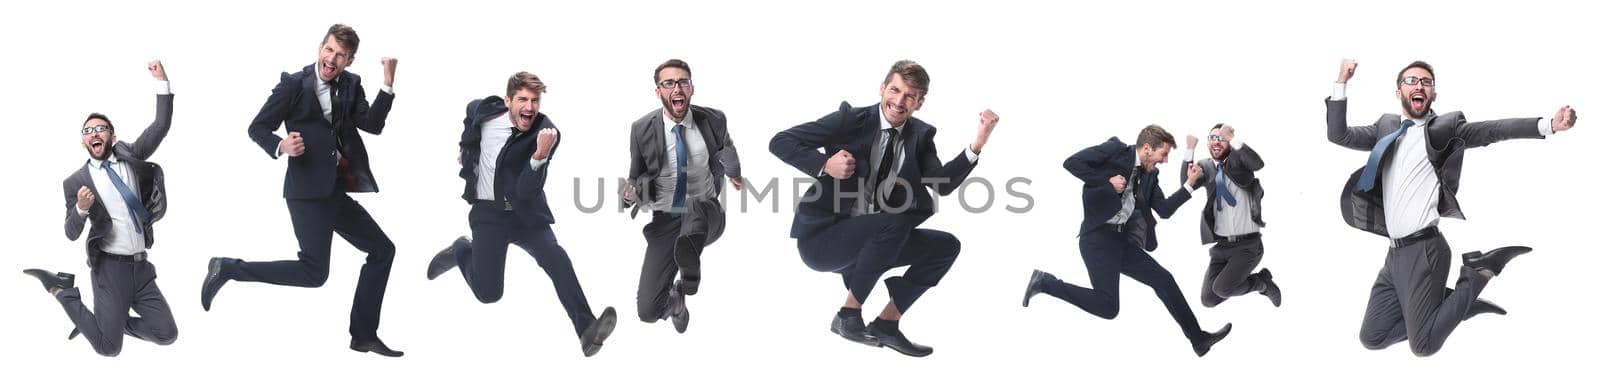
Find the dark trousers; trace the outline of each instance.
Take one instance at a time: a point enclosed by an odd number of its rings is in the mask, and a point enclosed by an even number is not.
[[[676,262],[676,252],[681,249],[704,253],[703,249],[718,240],[724,231],[725,214],[715,200],[706,200],[703,207],[691,207],[686,214],[674,214],[654,211],[652,220],[642,230],[647,243],[639,280],[636,299],[639,317],[642,321],[651,322],[665,319],[670,305],[670,290],[679,272],[679,267]]]
[[[1265,282],[1252,272],[1259,264],[1264,254],[1264,249],[1260,236],[1236,241],[1221,241],[1213,245],[1210,250],[1210,259],[1200,292],[1201,303],[1206,307],[1214,307],[1229,298],[1265,289]]]
[[[1172,275],[1146,252],[1133,244],[1125,232],[1120,232],[1107,224],[1081,236],[1079,245],[1092,288],[1085,288],[1051,278],[1042,284],[1043,292],[1077,306],[1087,312],[1105,319],[1113,319],[1118,315],[1120,307],[1120,296],[1119,289],[1120,275],[1125,275],[1150,287],[1166,307],[1169,313],[1181,328],[1185,336],[1193,342],[1207,335],[1200,327]]]
[[[132,262],[102,257],[91,270],[91,283],[94,289],[94,308],[93,313],[83,305],[79,288],[64,289],[56,295],[67,315],[96,352],[105,356],[118,356],[122,347],[124,334],[162,345],[170,344],[175,341],[178,332],[170,307],[155,282],[156,276],[155,269],[148,261]],[[128,314],[130,309],[137,313],[140,317],[132,317]]]
[[[459,244],[451,246],[452,253],[467,284],[477,299],[484,303],[495,303],[504,295],[505,263],[508,245],[515,244],[528,252],[545,272],[555,287],[558,299],[572,322],[576,332],[580,335],[596,318],[591,310],[567,253],[559,244],[549,224],[526,224],[515,213],[503,210],[503,203],[479,202],[473,205],[468,216],[473,238],[470,246]]]
[[[357,249],[368,254],[361,269],[352,307],[349,331],[353,338],[365,340],[376,339],[384,297],[396,247],[362,206],[343,192],[336,192],[329,197],[320,199],[288,199],[287,204],[300,249],[297,260],[262,262],[239,262],[226,270],[230,279],[247,282],[258,282],[297,287],[321,287],[329,276],[332,237],[335,232]]]
[[[951,268],[961,249],[960,241],[948,232],[917,228],[929,215],[878,213],[847,218],[799,241],[798,246],[802,260],[813,270],[838,273],[842,275],[845,286],[858,301],[865,302],[880,277],[891,268],[909,266],[903,275],[884,279],[892,302],[901,313],[906,312],[924,292],[938,283]]]
[[[1360,333],[1360,338],[1364,346],[1370,349],[1380,349],[1409,339],[1412,352],[1419,356],[1431,355],[1439,350],[1446,339],[1466,316],[1469,309],[1487,283],[1487,279],[1470,268],[1462,266],[1454,291],[1445,287],[1451,262],[1450,248],[1442,236],[1435,237],[1389,250],[1383,268],[1373,286]]]

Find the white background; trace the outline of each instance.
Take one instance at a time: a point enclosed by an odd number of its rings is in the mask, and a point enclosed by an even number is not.
[[[1415,3],[1371,2],[1154,3],[1037,5],[990,1],[956,5],[808,1],[776,3],[433,2],[420,4],[270,1],[245,3],[31,2],[12,4],[0,19],[5,79],[5,247],[0,294],[7,311],[0,356],[13,375],[280,378],[296,376],[637,376],[833,378],[1015,375],[1224,377],[1239,374],[1399,378],[1453,374],[1512,375],[1582,373],[1596,339],[1591,276],[1597,263],[1584,221],[1596,211],[1584,147],[1593,145],[1592,121],[1543,141],[1512,141],[1469,152],[1459,200],[1470,221],[1447,220],[1441,227],[1457,253],[1515,244],[1534,246],[1482,294],[1511,312],[1466,321],[1434,358],[1416,359],[1403,345],[1369,352],[1355,339],[1368,291],[1385,254],[1385,240],[1343,225],[1336,206],[1339,189],[1366,155],[1325,142],[1323,103],[1342,57],[1362,61],[1349,90],[1351,123],[1364,124],[1398,110],[1391,80],[1410,60],[1427,59],[1437,68],[1440,111],[1466,110],[1469,120],[1550,116],[1565,103],[1591,115],[1596,62],[1590,6],[1580,2]],[[931,93],[918,117],[941,128],[936,142],[946,159],[972,140],[980,111],[992,107],[1002,119],[974,174],[994,181],[1027,176],[1035,208],[1021,215],[1003,210],[1027,201],[1003,195],[987,214],[949,207],[926,224],[960,236],[965,247],[954,269],[910,311],[902,326],[913,340],[936,347],[935,355],[919,360],[846,342],[826,330],[845,293],[836,275],[808,270],[788,237],[794,170],[765,152],[766,141],[779,130],[822,116],[844,99],[860,106],[877,102],[877,84],[894,60],[921,61],[932,74]],[[1080,221],[1079,182],[1060,168],[1066,155],[1115,135],[1127,140],[1150,122],[1200,136],[1215,122],[1230,122],[1265,158],[1266,258],[1286,294],[1282,309],[1253,294],[1204,310],[1196,300],[1207,252],[1197,241],[1198,203],[1186,206],[1161,226],[1158,259],[1173,272],[1208,331],[1234,322],[1234,334],[1197,359],[1156,298],[1136,281],[1122,281],[1122,314],[1109,322],[1047,297],[1024,310],[1019,301],[1029,270],[1042,267],[1073,283],[1087,283],[1073,236]],[[272,160],[245,136],[246,128],[282,72],[310,65],[324,30],[335,21],[353,25],[364,39],[351,71],[364,75],[370,97],[381,83],[380,56],[400,57],[395,107],[384,135],[365,137],[382,193],[357,196],[399,246],[379,334],[406,357],[391,359],[346,350],[349,305],[362,255],[343,242],[334,244],[332,276],[321,290],[229,283],[206,313],[196,299],[207,259],[215,255],[264,260],[293,258],[296,245],[281,195],[283,163]],[[695,68],[696,103],[725,110],[752,183],[780,178],[781,212],[771,213],[773,199],[731,216],[728,235],[706,251],[704,290],[689,300],[694,322],[686,335],[635,319],[634,292],[644,245],[639,221],[613,211],[583,215],[574,204],[573,178],[584,178],[584,203],[596,202],[594,178],[625,176],[628,123],[660,105],[647,78],[657,64],[677,56]],[[81,340],[63,340],[71,326],[57,304],[19,270],[34,267],[78,273],[87,286],[82,243],[61,238],[61,180],[85,160],[77,131],[88,112],[108,113],[125,139],[136,137],[153,115],[146,60],[164,60],[177,98],[172,132],[153,159],[167,168],[171,206],[151,253],[182,334],[166,348],[130,339],[118,359],[100,358]],[[583,358],[544,272],[515,248],[508,257],[506,298],[496,304],[478,305],[455,271],[431,282],[422,276],[430,256],[467,228],[455,156],[465,102],[503,92],[505,78],[520,69],[537,73],[551,86],[542,108],[565,133],[548,185],[559,233],[594,308],[617,305],[622,322],[599,356]],[[870,316],[887,300],[881,288],[866,305]],[[1168,190],[1177,188],[1175,164],[1162,175]]]

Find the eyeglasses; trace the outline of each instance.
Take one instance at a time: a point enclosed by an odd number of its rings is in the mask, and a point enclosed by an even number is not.
[[[94,125],[96,126],[84,127],[81,131],[83,135],[89,135],[95,133],[112,130],[112,127],[108,125]]]
[[[1413,76],[1406,76],[1402,78],[1401,83],[1405,85],[1415,85],[1419,83],[1425,87],[1434,87],[1434,80],[1431,78],[1425,78]]]
[[[663,80],[657,83],[658,87],[662,89],[673,89],[681,87],[692,87],[693,85],[692,81],[688,77],[683,79],[671,80]]]
[[[1223,137],[1220,135],[1208,135],[1208,136],[1207,140],[1211,142],[1219,142],[1223,141]]]

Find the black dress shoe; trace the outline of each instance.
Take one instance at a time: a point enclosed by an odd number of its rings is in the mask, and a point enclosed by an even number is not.
[[[225,262],[236,259],[225,258],[221,257],[215,257],[210,260],[208,267],[208,271],[203,281],[201,296],[202,305],[204,310],[209,311],[212,301],[222,286],[226,283],[228,279],[222,275],[222,268]]]
[[[370,340],[359,340],[353,339],[350,345],[350,349],[359,352],[369,352],[388,357],[401,357],[405,352],[394,350],[388,347],[380,339],[374,338]]]
[[[74,287],[75,275],[69,273],[59,272],[61,273],[51,272],[40,269],[26,269],[22,273],[34,277],[40,281],[47,292],[53,293],[59,290],[69,289]]]
[[[1207,354],[1213,345],[1219,342],[1227,336],[1231,331],[1231,323],[1228,323],[1220,330],[1214,333],[1208,333],[1201,339],[1192,343],[1193,348],[1197,356],[1203,357]]]
[[[1281,307],[1281,290],[1273,279],[1271,272],[1264,267],[1257,275],[1258,280],[1262,281],[1263,287],[1259,292],[1267,297],[1275,307]]]
[[[704,246],[696,236],[678,237],[674,251],[676,263],[679,267],[681,281],[679,285],[680,291],[686,295],[696,295],[701,279],[701,252]]]
[[[432,258],[427,269],[426,275],[428,280],[433,280],[458,265],[454,252],[457,246],[470,245],[470,240],[465,236],[460,236],[451,245],[442,250]]]
[[[1480,314],[1489,313],[1501,315],[1506,315],[1507,311],[1503,308],[1489,301],[1480,298],[1474,301],[1463,320],[1468,320]]]
[[[1025,295],[1021,305],[1024,307],[1029,307],[1031,298],[1036,295],[1042,292],[1042,286],[1045,280],[1049,278],[1054,278],[1054,276],[1048,273],[1038,270],[1033,270],[1029,281],[1025,290]]]
[[[1497,276],[1501,274],[1505,266],[1511,259],[1531,251],[1531,248],[1522,246],[1509,246],[1492,250],[1486,253],[1469,252],[1462,255],[1463,264],[1470,268],[1481,270],[1488,270]]]
[[[864,321],[859,315],[855,315],[847,317],[836,314],[830,326],[830,331],[850,341],[876,347],[880,346],[875,338],[870,336]]]
[[[934,350],[930,347],[910,342],[897,327],[889,328],[880,325],[880,321],[875,321],[868,326],[868,335],[873,336],[880,346],[890,348],[902,354],[914,357],[924,357],[930,355]]]
[[[669,316],[676,331],[681,334],[685,332],[688,326],[690,318],[690,313],[686,306],[686,297],[678,288],[676,283],[669,291],[669,297],[670,301],[669,310]]]
[[[598,352],[602,347],[604,341],[610,336],[616,325],[617,317],[614,308],[610,307],[606,307],[601,315],[584,330],[580,337],[581,341],[581,349],[586,357],[592,356]]]

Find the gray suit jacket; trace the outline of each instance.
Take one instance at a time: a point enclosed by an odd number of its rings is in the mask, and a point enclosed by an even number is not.
[[[636,216],[642,204],[669,195],[655,194],[656,189],[653,182],[661,172],[666,162],[665,133],[661,108],[646,114],[632,123],[630,138],[630,165],[628,181],[634,188],[631,216]],[[742,174],[738,153],[728,131],[726,118],[723,112],[713,108],[691,105],[689,110],[705,141],[708,153],[712,159],[708,161],[713,183],[712,193],[714,199],[720,194],[724,177],[741,178]]]
[[[1543,139],[1537,127],[1539,118],[1521,118],[1468,123],[1460,111],[1440,115],[1431,113],[1424,118],[1427,122],[1426,145],[1428,158],[1439,177],[1440,185],[1439,213],[1443,217],[1464,219],[1456,197],[1459,188],[1463,157],[1466,149],[1480,147],[1508,139]],[[1394,114],[1384,114],[1372,125],[1348,127],[1346,119],[1347,101],[1333,101],[1330,97],[1327,101],[1327,137],[1330,142],[1359,151],[1371,151],[1380,138],[1400,128],[1402,117]],[[1341,197],[1341,211],[1347,224],[1358,229],[1387,237],[1382,195],[1382,180],[1371,191],[1364,192],[1354,189],[1364,166],[1357,168],[1347,181]],[[1380,161],[1379,178],[1393,155],[1391,149]]]
[[[1264,167],[1264,160],[1246,143],[1223,160],[1223,175],[1241,188],[1249,192],[1252,207],[1250,211],[1252,220],[1260,226],[1266,225],[1262,217],[1262,200],[1264,191],[1255,173]],[[1193,162],[1185,161],[1183,168],[1192,162],[1202,167],[1202,175],[1195,181],[1207,190],[1207,200],[1200,224],[1202,245],[1216,241],[1215,230],[1215,212],[1219,199],[1215,185],[1214,176],[1218,175],[1217,162],[1210,157]],[[1181,170],[1180,181],[1187,181],[1188,170]]]
[[[155,152],[169,131],[172,117],[173,95],[158,95],[155,121],[131,144],[119,140],[113,147],[113,152],[119,160],[126,162],[130,168],[130,177],[128,181],[136,183],[140,199],[150,214],[150,219],[141,226],[144,232],[147,247],[154,246],[153,224],[164,216],[166,209],[166,194],[164,186],[164,173],[159,165],[145,161]],[[115,189],[96,189],[86,163],[62,182],[65,201],[65,235],[70,240],[77,240],[82,234],[86,221],[93,221],[85,244],[89,264],[92,269],[103,253],[101,247],[106,236],[111,231],[111,219],[103,203],[98,200],[108,196],[119,196]],[[87,216],[80,216],[77,210],[77,193],[80,187],[89,187],[97,200],[90,208]]]

